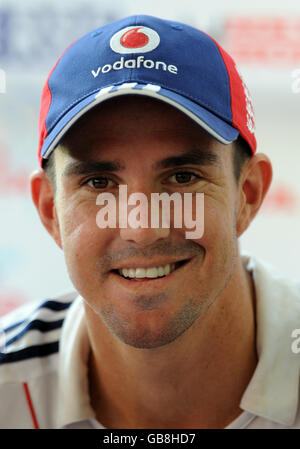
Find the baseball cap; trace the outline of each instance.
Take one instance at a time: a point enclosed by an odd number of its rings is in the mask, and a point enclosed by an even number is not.
[[[48,76],[42,92],[39,128],[39,160],[41,166],[60,142],[64,135],[76,121],[95,106],[114,97],[127,94],[144,95],[166,102],[186,114],[217,140],[226,145],[236,140],[239,135],[247,142],[253,154],[256,150],[254,115],[250,94],[232,58],[213,38],[196,28],[182,23],[145,15],[135,15],[104,25],[80,38],[69,46],[60,57]]]

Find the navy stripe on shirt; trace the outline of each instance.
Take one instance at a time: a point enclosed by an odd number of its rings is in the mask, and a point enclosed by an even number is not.
[[[58,311],[66,310],[72,303],[72,301],[67,303],[50,300],[46,300],[46,301],[40,304],[37,308],[32,311],[28,317],[27,317],[23,320],[13,324],[4,329],[3,328],[4,332],[8,332],[23,324],[30,319],[30,315],[36,312],[38,310],[42,308],[45,308],[55,312],[60,312]]]
[[[14,352],[8,353],[0,353],[0,365],[3,364],[16,362],[28,359],[45,357],[53,354],[58,352],[59,346],[59,341],[54,341],[56,342],[47,343],[40,345],[34,345]]]
[[[43,333],[51,331],[59,328],[62,327],[63,322],[64,320],[62,319],[60,320],[47,322],[47,321],[38,320],[34,320],[28,323],[22,330],[22,331],[17,334],[7,341],[5,345],[6,347],[11,344],[18,340],[25,334],[31,330],[37,330]]]

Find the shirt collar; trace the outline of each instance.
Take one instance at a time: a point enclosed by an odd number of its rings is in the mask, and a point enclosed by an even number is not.
[[[58,396],[57,427],[60,428],[72,423],[84,420],[95,419],[95,414],[90,404],[88,377],[88,360],[90,347],[85,318],[85,314],[82,297],[78,296],[70,307],[64,323],[60,342],[58,376]]]
[[[298,406],[299,392],[300,358],[299,354],[294,354],[291,349],[292,340],[291,336],[294,329],[299,328],[300,320],[300,284],[284,279],[273,269],[267,265],[247,255],[242,256],[243,265],[251,272],[254,281],[256,298],[256,313],[257,333],[256,337],[258,358],[258,363],[254,373],[242,397],[240,407],[244,410],[256,415],[284,425],[292,425],[295,420]],[[95,414],[90,404],[88,380],[88,359],[90,347],[85,319],[85,315],[82,298],[80,296],[75,299],[69,310],[64,323],[60,344],[59,359],[59,388],[57,422],[59,428],[75,422],[91,419],[95,419]]]
[[[300,359],[299,354],[294,354],[291,348],[292,342],[292,332],[295,328],[299,328],[300,320],[300,284],[283,278],[271,267],[248,256],[242,256],[244,266],[252,273],[255,287],[256,299],[256,311],[257,333],[256,337],[258,358],[258,364],[249,384],[244,393],[240,404],[241,408],[254,414],[284,425],[292,425],[295,420],[298,408],[299,392]]]

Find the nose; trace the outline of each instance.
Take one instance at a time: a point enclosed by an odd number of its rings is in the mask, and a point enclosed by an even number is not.
[[[151,245],[158,240],[168,238],[170,231],[170,227],[163,227],[163,220],[157,220],[155,225],[151,220],[151,216],[154,212],[151,205],[151,194],[138,193],[136,192],[131,194],[128,200],[128,205],[126,213],[127,219],[125,225],[120,226],[120,237],[124,240],[132,242],[142,247]],[[161,211],[156,210],[160,215]]]
[[[170,230],[169,228],[150,228],[152,227],[144,228],[138,227],[140,228],[134,228],[128,227],[126,228],[120,229],[120,237],[124,240],[134,243],[142,247],[145,247],[153,244],[158,240],[167,238],[169,236]]]

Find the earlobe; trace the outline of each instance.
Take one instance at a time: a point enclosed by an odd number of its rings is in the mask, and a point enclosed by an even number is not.
[[[239,203],[236,226],[237,228],[237,237],[239,237],[247,228],[259,210],[270,186],[272,179],[272,166],[268,157],[264,153],[260,153],[253,156],[249,161],[242,172],[239,187]]]
[[[59,224],[56,208],[53,187],[45,172],[42,170],[38,170],[32,173],[30,180],[31,188],[31,193],[32,199],[38,212],[40,219],[46,229],[54,239],[58,246],[62,249],[62,245],[61,240]]]

